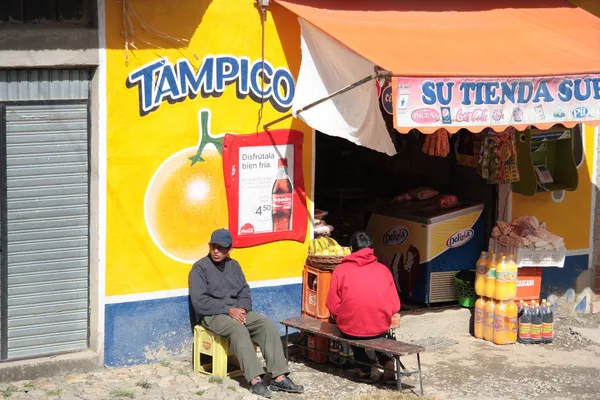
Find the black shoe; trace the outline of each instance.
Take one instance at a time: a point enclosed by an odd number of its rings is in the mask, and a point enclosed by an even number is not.
[[[304,386],[295,384],[291,379],[286,376],[279,383],[274,379],[271,380],[270,387],[270,391],[279,391],[291,393],[304,393]]]
[[[261,380],[250,386],[250,390],[253,394],[267,398],[271,398],[272,394],[271,392],[265,383]]]

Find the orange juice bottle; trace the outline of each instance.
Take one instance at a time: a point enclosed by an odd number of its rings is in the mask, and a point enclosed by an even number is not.
[[[494,336],[494,316],[496,301],[488,298],[485,303],[484,310],[484,325],[483,338],[488,341],[492,341]]]
[[[485,296],[486,292],[485,293],[486,276],[489,268],[488,265],[488,258],[486,252],[482,251],[481,255],[476,264],[476,270],[475,289],[477,296]]]
[[[507,326],[506,340],[506,344],[512,344],[517,341],[518,329],[518,308],[514,301],[509,301],[506,306]]]
[[[493,342],[498,345],[506,344],[507,325],[505,320],[507,316],[506,311],[506,302],[501,301],[497,303],[494,309],[494,317],[493,338]]]
[[[485,297],[492,299],[495,297],[496,273],[496,259],[494,254],[492,252],[491,258],[488,258],[488,272],[485,279]]]
[[[516,297],[517,293],[518,268],[513,256],[509,256],[507,260],[507,264],[509,273],[509,281],[507,285],[507,291],[510,299],[514,299]]]
[[[474,336],[479,339],[483,338],[484,326],[484,310],[487,299],[484,297],[479,297],[475,303],[474,318]]]
[[[503,301],[509,300],[508,286],[510,279],[510,271],[509,271],[505,256],[502,256],[500,260],[496,265],[496,274],[495,293],[494,297],[496,300]]]

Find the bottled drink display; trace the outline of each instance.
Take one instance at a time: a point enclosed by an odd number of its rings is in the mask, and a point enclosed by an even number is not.
[[[287,158],[280,158],[278,162],[278,172],[273,185],[272,194],[272,212],[273,230],[274,232],[291,230],[293,197],[293,187],[287,172]]]
[[[542,323],[543,325],[542,314],[539,305],[534,301],[532,302],[531,325],[531,343],[538,344],[536,343],[541,343],[542,337]]]
[[[524,305],[519,320],[519,334],[518,341],[521,343],[531,343],[531,310],[528,305]]]
[[[508,267],[506,261],[506,257],[502,256],[496,265],[496,274],[495,291],[494,298],[500,301],[508,300],[507,286],[508,280]]]
[[[506,320],[507,324],[506,333],[506,344],[512,344],[517,341],[518,333],[518,308],[514,301],[509,301],[506,306]]]
[[[493,341],[495,344],[500,345],[506,344],[507,326],[506,320],[507,318],[507,314],[506,312],[507,306],[505,302],[498,302],[494,308],[494,320]]]
[[[341,344],[341,345],[339,353],[342,358],[351,359],[353,358],[353,353],[351,345],[345,343]]]
[[[486,276],[488,272],[489,267],[488,266],[488,258],[485,252],[481,252],[481,255],[476,264],[476,272],[475,287],[475,291],[478,296],[485,296],[486,292],[485,290],[486,284]]]
[[[513,256],[512,255],[507,258],[507,263],[509,274],[509,280],[507,286],[507,290],[509,294],[513,294],[511,298],[515,298],[517,295],[518,270],[517,265]]]
[[[341,343],[332,341],[330,345],[330,349],[329,360],[333,363],[340,365],[343,364],[343,359],[340,354],[341,352],[341,348],[342,344]]]
[[[514,300],[517,296],[518,268],[513,255],[504,256],[501,252],[497,255],[492,252],[482,252],[476,264],[475,292],[479,296],[474,305],[473,334],[476,338],[481,338],[499,345],[512,344],[517,342],[525,344],[534,343],[552,343],[554,334],[553,327],[554,316],[549,304],[545,299],[540,306],[535,299],[529,303],[522,300]],[[528,296],[522,292],[521,296]]]
[[[330,342],[329,351],[330,355],[329,356],[330,361],[334,362],[334,363],[339,361],[339,356],[338,358],[339,350],[338,342],[332,341]]]
[[[354,356],[351,345],[339,342],[331,341],[329,348],[329,360],[335,364],[342,365],[348,362],[348,360],[353,359]]]
[[[492,254],[491,258],[488,259],[488,271],[485,280],[485,297],[493,299],[495,295],[496,275],[496,260],[495,255]]]
[[[500,262],[497,263],[496,268],[495,298],[500,301],[510,300],[514,299],[517,293],[517,271],[516,264],[512,261],[512,257],[508,258],[502,255]]]
[[[522,314],[524,308],[524,304],[523,300],[520,300],[518,306],[518,318],[520,318]]]
[[[518,342],[526,344],[547,343],[552,343],[553,339],[553,313],[549,303],[543,299],[541,305],[534,301],[519,307],[523,309],[519,313],[519,319]]]
[[[488,299],[485,304],[484,309],[484,325],[483,338],[488,341],[493,341],[494,333],[495,311],[496,301],[492,299]]]
[[[550,309],[550,304],[543,300],[542,305],[542,343],[552,343],[553,339],[553,312],[551,308]]]
[[[484,326],[484,310],[485,304],[487,300],[485,297],[479,297],[475,303],[474,316],[474,336],[479,339],[483,338]]]

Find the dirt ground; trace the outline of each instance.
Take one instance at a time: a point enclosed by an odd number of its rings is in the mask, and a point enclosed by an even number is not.
[[[519,344],[500,346],[474,338],[468,334],[470,310],[455,309],[427,310],[421,314],[403,315],[402,325],[397,333],[401,341],[415,340],[427,343],[428,349],[421,356],[423,371],[423,382],[426,400],[469,399],[564,399],[573,400],[600,399],[600,314],[583,314],[557,319],[555,326],[556,338],[554,343],[547,345],[525,345]],[[130,367],[108,368],[25,381],[0,383],[0,398],[19,400],[47,399],[74,400],[116,400],[126,398],[150,400],[259,400],[248,392],[248,385],[241,379],[219,379],[194,373],[190,357],[179,359],[166,359],[156,363]],[[299,358],[290,363],[291,377],[306,388],[303,395],[274,393],[273,400],[408,400],[417,398],[418,379],[414,376],[404,379],[404,391],[398,392],[382,385],[359,383],[349,380],[350,372],[332,364],[314,364]],[[416,368],[416,357],[405,357],[401,360],[409,369]]]
[[[554,343],[545,345],[528,345],[518,344],[506,346],[498,346],[491,343],[476,339],[467,334],[456,337],[457,345],[424,354],[422,358],[425,366],[425,381],[428,395],[441,399],[528,399],[533,398],[556,399],[600,399],[600,314],[583,314],[573,317],[558,319],[555,326],[556,336]]]
[[[426,399],[509,399],[513,400],[537,398],[550,399],[600,399],[600,314],[582,314],[558,319],[555,323],[555,341],[551,344],[529,345],[519,344],[500,346],[475,338],[465,332],[454,328],[465,325],[452,314],[446,315],[440,314],[416,319],[430,326],[426,319],[431,318],[438,320],[436,332],[431,329],[408,333],[410,327],[403,327],[405,335],[418,339],[444,333],[445,338],[452,339],[458,343],[443,348],[422,353],[423,377]],[[328,374],[318,374],[319,381],[310,383],[320,386],[301,397],[315,399],[394,400],[417,398],[413,393],[418,391],[418,381],[416,377],[404,378],[405,388],[401,394],[380,386],[357,384],[346,379],[347,372],[336,371],[335,367],[307,364],[296,367],[300,378],[317,377],[314,373],[318,370]],[[412,357],[407,357],[402,360],[408,368],[416,368],[416,360]],[[447,319],[448,326],[443,325]]]

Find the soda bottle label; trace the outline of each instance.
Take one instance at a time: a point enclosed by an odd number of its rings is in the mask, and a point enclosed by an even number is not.
[[[531,324],[527,323],[521,323],[519,326],[519,336],[522,338],[530,338],[531,336]]]
[[[332,341],[330,345],[330,352],[334,353],[338,353],[339,351],[337,347],[337,343]]]
[[[489,269],[487,275],[488,278],[494,278],[495,280],[496,276],[496,270],[494,269]]]
[[[292,207],[292,197],[293,199],[292,193],[278,193],[272,195],[272,208],[273,212],[289,211]]]
[[[506,327],[504,323],[504,317],[502,316],[496,316],[494,320],[494,331],[500,332],[501,331],[505,331],[506,329]]]
[[[485,326],[490,327],[490,328],[494,326],[494,315],[492,314],[488,314],[488,315],[484,317],[484,322]]]
[[[517,334],[517,319],[516,317],[514,318],[507,318],[507,331],[508,331],[514,334]]]
[[[532,324],[531,327],[531,338],[534,339],[541,339],[541,335],[542,325],[534,324]]]
[[[551,323],[543,323],[542,326],[542,338],[547,339],[552,339],[553,335],[553,324]]]
[[[483,323],[484,318],[484,314],[482,309],[476,308],[475,311],[475,322],[478,323]]]
[[[496,278],[498,282],[510,282],[512,273],[509,271],[496,271]]]
[[[476,266],[476,273],[480,275],[486,275],[488,271],[488,267],[484,264],[481,264]]]

